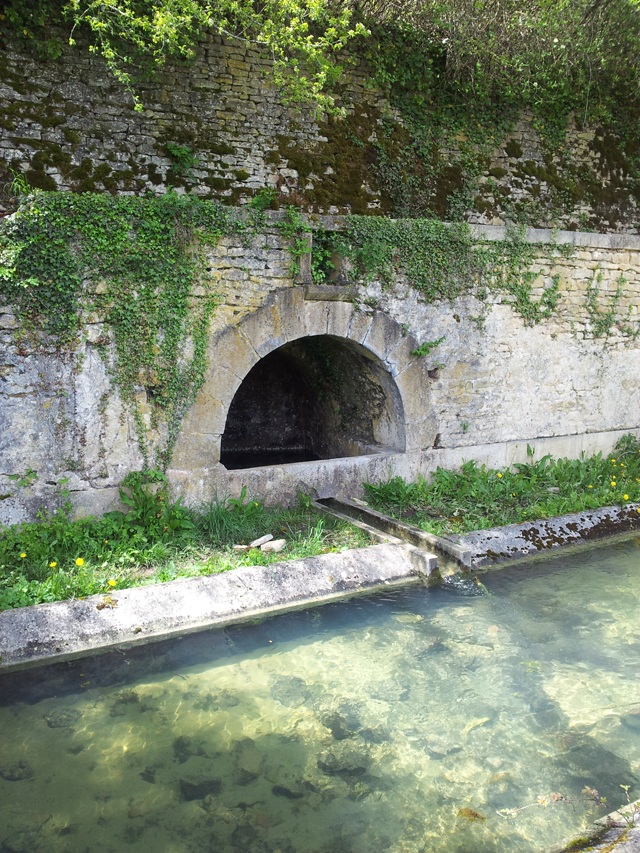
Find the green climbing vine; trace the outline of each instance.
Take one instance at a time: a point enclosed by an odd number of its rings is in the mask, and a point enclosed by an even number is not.
[[[318,279],[328,256],[334,251],[348,259],[358,274],[366,279],[380,279],[384,286],[390,284],[400,270],[426,303],[441,299],[453,299],[465,293],[473,293],[483,300],[489,290],[510,294],[514,308],[523,318],[526,325],[534,325],[553,313],[559,298],[559,279],[555,277],[536,300],[532,295],[539,275],[529,269],[540,247],[526,241],[524,227],[508,228],[504,240],[492,242],[477,241],[466,223],[447,224],[436,220],[424,219],[393,220],[379,217],[354,216],[346,218],[346,229],[339,232],[323,232],[320,244],[321,257],[312,266]],[[561,249],[550,243],[544,247],[546,255]]]
[[[214,243],[224,234],[241,232],[249,227],[235,212],[216,203],[173,194],[155,198],[119,197],[38,192],[25,198],[16,214],[4,222],[0,230],[0,295],[16,307],[21,329],[32,343],[74,352],[88,322],[104,323],[104,330],[94,342],[109,369],[120,396],[132,413],[145,466],[167,467],[183,416],[202,384],[206,365],[206,344],[210,318],[216,303],[215,286],[203,262],[204,246]]]
[[[602,294],[600,289],[603,281],[603,275],[601,270],[596,270],[591,281],[588,283],[585,296],[585,306],[589,321],[591,333],[594,338],[607,338],[614,325],[623,336],[635,340],[640,334],[640,324],[630,322],[631,306],[629,306],[625,320],[620,315],[619,304],[624,292],[626,280],[622,274],[618,279],[616,289],[613,293]]]

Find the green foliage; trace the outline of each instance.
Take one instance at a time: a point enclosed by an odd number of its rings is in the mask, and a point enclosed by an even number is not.
[[[156,470],[131,473],[123,484],[121,495],[127,511],[110,513],[104,517],[73,520],[63,511],[43,518],[37,523],[17,525],[3,530],[0,540],[0,610],[108,592],[132,586],[224,571],[243,565],[266,564],[286,558],[297,558],[368,544],[359,530],[341,522],[319,519],[308,507],[294,510],[267,509],[259,501],[248,499],[244,491],[240,498],[217,500],[195,511],[171,500],[164,475]],[[248,543],[268,532],[287,538],[285,553],[264,553],[256,549],[240,552],[232,550],[233,543]]]
[[[442,336],[436,340],[423,342],[420,346],[411,352],[411,356],[422,357],[426,356],[429,354],[438,346],[445,340],[445,336]]]
[[[263,187],[256,191],[255,195],[251,200],[248,205],[249,208],[260,213],[268,209],[277,209],[278,201],[278,197],[277,190],[273,187]]]
[[[175,545],[189,539],[195,528],[189,513],[183,506],[180,498],[172,503],[170,499],[167,479],[163,472],[153,469],[130,472],[123,480],[119,492],[121,502],[130,509],[125,512],[114,512],[107,514],[109,519],[127,528],[132,533],[140,532],[150,539],[159,542],[170,541]]]
[[[40,55],[54,57],[62,51],[62,37],[73,46],[79,44],[102,56],[114,77],[130,91],[137,110],[143,109],[137,85],[136,69],[144,62],[151,67],[161,66],[170,58],[184,61],[194,57],[199,41],[208,33],[221,35],[259,47],[272,61],[274,79],[290,102],[313,103],[323,110],[335,109],[330,87],[339,79],[342,68],[337,56],[351,40],[366,33],[363,23],[353,23],[349,4],[331,3],[326,0],[268,0],[258,5],[245,0],[82,0],[6,0],[0,22],[2,33],[34,45]]]
[[[410,517],[423,528],[435,533],[458,533],[618,504],[640,501],[640,441],[631,434],[621,438],[610,455],[605,458],[600,454],[575,460],[561,459],[556,460],[547,455],[536,462],[518,463],[510,469],[493,470],[469,461],[464,463],[459,472],[438,468],[430,482],[421,477],[416,483],[407,483],[399,476],[378,484],[364,484],[368,501],[375,507],[402,517]]]
[[[370,217],[353,216],[348,218],[346,230],[336,236],[336,248],[351,261],[357,271],[367,278],[379,277],[385,283],[390,284],[397,267],[405,271],[410,282],[421,294],[426,301],[442,298],[453,298],[468,288],[470,283],[478,281],[480,272],[468,226],[461,223],[450,226],[435,220],[393,220]]]
[[[508,228],[505,240],[483,243],[474,240],[466,223],[449,224],[429,219],[392,220],[376,217],[351,216],[347,218],[345,231],[323,235],[318,260],[311,265],[317,272],[322,270],[324,257],[334,251],[349,259],[356,273],[369,280],[376,279],[389,286],[398,272],[403,273],[425,302],[432,302],[438,299],[452,299],[465,293],[474,293],[481,300],[488,289],[509,294],[514,308],[523,318],[527,325],[534,325],[553,313],[559,298],[559,277],[544,290],[539,300],[532,299],[533,286],[539,276],[528,269],[541,247],[526,241],[524,228]],[[553,243],[544,247],[546,255],[558,251]]]
[[[36,470],[30,467],[22,474],[11,474],[7,475],[8,479],[14,481],[19,488],[27,488],[33,485],[34,482],[39,478]]]
[[[172,161],[172,168],[176,175],[183,176],[188,174],[190,170],[198,166],[199,161],[188,146],[172,142],[168,142],[164,145],[168,155]]]
[[[50,26],[61,19],[61,4],[50,0],[4,0],[0,14],[0,35],[16,39],[23,44],[34,49],[39,58],[45,60],[56,59],[62,51],[62,42],[59,33]]]
[[[361,7],[365,21],[373,20],[372,37],[366,46],[378,74],[378,83],[386,83],[412,104],[414,112],[440,99],[454,104],[472,100],[476,103],[527,106],[550,122],[574,109],[585,122],[590,116],[600,121],[606,113],[617,108],[624,91],[627,103],[636,100],[640,47],[640,10],[635,0],[575,0],[559,3],[534,0],[524,3],[507,0],[481,0],[472,4],[462,0],[428,0],[419,4],[406,0],[391,4],[382,0],[364,0]]]
[[[198,530],[206,541],[212,544],[227,546],[258,538],[268,527],[270,523],[270,513],[260,501],[247,499],[246,488],[243,488],[241,497],[237,499],[229,498],[222,501],[218,500],[210,502],[199,511],[197,522]]]
[[[418,4],[411,1],[365,0],[359,7],[372,36],[359,45],[376,82],[402,117],[401,123],[391,116],[381,130],[373,169],[397,216],[430,216],[453,220],[463,219],[469,209],[502,212],[502,218],[534,224],[554,225],[563,215],[574,213],[577,199],[588,200],[594,209],[600,207],[602,190],[588,163],[574,156],[565,139],[570,119],[580,128],[594,127],[603,138],[601,156],[605,162],[613,156],[628,176],[640,177],[638,77],[640,73],[640,9],[634,0],[576,0],[554,3],[539,0],[523,3],[510,0],[431,0]],[[525,204],[480,185],[477,179],[488,171],[498,143],[503,140],[523,109],[529,111],[547,152],[540,177],[545,187],[543,197],[534,197]],[[389,139],[397,140],[392,150],[385,140]]]
[[[307,220],[299,210],[293,206],[289,206],[286,210],[283,218],[277,222],[277,226],[282,235],[289,241],[289,249],[292,257],[291,272],[292,276],[297,276],[300,271],[300,260],[302,256],[308,254],[311,248],[308,235],[310,234],[311,228]]]
[[[618,308],[620,300],[623,294],[626,281],[623,275],[618,278],[616,290],[604,300],[600,290],[603,274],[597,270],[587,288],[585,298],[585,305],[588,315],[591,334],[596,338],[607,337],[615,324],[620,333],[628,338],[635,339],[640,335],[640,322],[633,323],[630,318],[631,310],[630,305],[626,322],[618,317]]]
[[[212,282],[202,263],[203,247],[225,234],[243,231],[246,227],[232,211],[215,203],[172,194],[156,198],[116,197],[88,194],[36,193],[23,200],[16,215],[0,224],[0,295],[17,306],[22,328],[34,334],[44,332],[56,347],[73,349],[77,345],[83,309],[105,319],[105,332],[95,344],[110,370],[121,396],[132,412],[145,464],[167,466],[184,415],[204,380],[209,320],[217,303]],[[160,429],[162,440],[152,460],[148,431]],[[193,300],[192,296],[196,284],[205,294]],[[145,421],[145,405],[151,412]]]
[[[321,228],[313,230],[312,256],[311,259],[311,275],[314,283],[321,284],[326,283],[336,268],[333,262],[334,246],[334,235]]]

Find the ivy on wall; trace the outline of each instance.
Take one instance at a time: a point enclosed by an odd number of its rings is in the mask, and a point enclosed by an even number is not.
[[[472,293],[483,299],[488,289],[511,295],[513,308],[523,317],[526,325],[534,325],[553,313],[559,298],[559,281],[556,277],[537,300],[531,297],[538,275],[529,269],[541,247],[526,241],[524,227],[507,228],[505,239],[493,242],[477,242],[466,223],[447,224],[436,220],[420,219],[395,220],[362,216],[354,216],[346,218],[346,229],[337,233],[326,232],[313,242],[318,245],[316,263],[312,265],[316,280],[320,281],[327,272],[327,263],[335,253],[348,259],[358,274],[367,279],[376,278],[389,285],[399,270],[427,303],[440,299],[453,299],[465,293]],[[544,246],[545,254],[550,257],[561,249],[550,244]]]
[[[209,320],[216,304],[214,283],[207,274],[203,260],[204,246],[215,243],[223,234],[240,233],[248,227],[237,213],[216,203],[173,194],[153,198],[119,197],[39,192],[26,197],[15,215],[2,223],[0,234],[0,296],[16,308],[21,329],[34,345],[40,344],[74,352],[88,322],[105,322],[105,332],[93,343],[102,355],[122,399],[132,412],[145,465],[167,467],[183,416],[203,383]],[[159,433],[161,441],[152,442],[151,431]],[[201,296],[194,298],[194,286],[199,285]]]
[[[245,239],[265,230],[265,204],[256,203],[241,212],[214,202],[171,193],[158,197],[145,197],[36,192],[24,197],[17,213],[0,223],[0,300],[14,307],[26,350],[41,347],[81,357],[85,338],[100,352],[114,385],[132,415],[145,467],[167,468],[184,416],[204,382],[210,320],[216,306],[215,282],[208,273],[204,253],[223,236],[234,234]],[[339,233],[314,229],[311,270],[316,282],[329,279],[337,255],[348,259],[359,278],[390,284],[402,273],[426,303],[471,294],[484,301],[489,291],[504,293],[528,326],[552,315],[560,296],[557,276],[540,292],[537,273],[530,269],[542,248],[546,257],[571,254],[572,248],[527,243],[523,227],[508,229],[504,240],[493,242],[476,241],[466,223],[446,224],[436,220],[393,220],[382,217],[351,216]],[[301,257],[309,251],[311,226],[299,212],[291,207],[275,224],[290,252],[292,277],[299,269]],[[596,284],[588,291],[586,307],[596,336],[607,332],[614,320],[617,296],[606,314],[599,308]],[[636,337],[637,329],[624,326],[623,334]]]

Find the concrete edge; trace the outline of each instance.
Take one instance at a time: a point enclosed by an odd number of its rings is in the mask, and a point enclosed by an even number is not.
[[[458,536],[436,536],[408,523],[383,514],[359,500],[331,498],[313,502],[317,510],[327,512],[366,529],[382,531],[390,538],[434,551],[439,556],[440,568],[472,571],[478,568],[538,557],[568,546],[577,546],[627,535],[640,530],[640,503],[607,507],[541,520],[476,531]]]
[[[128,647],[174,636],[245,621],[395,586],[421,582],[437,570],[437,557],[405,544],[389,543],[264,566],[244,567],[217,575],[199,577],[117,591],[84,599],[44,604],[0,612],[0,674],[41,664],[62,661],[119,647]]]
[[[533,557],[555,551],[566,546],[584,544],[612,537],[640,531],[640,504],[633,503],[623,506],[611,506],[547,519],[472,532],[453,539],[458,546],[470,553],[469,567],[473,569]]]
[[[368,531],[375,530],[379,536],[381,530],[392,541],[405,541],[417,547],[432,550],[447,563],[453,562],[456,567],[472,568],[472,551],[450,539],[431,534],[405,522],[386,515],[372,508],[367,504],[357,499],[331,498],[313,502],[314,507],[320,512],[326,512]]]
[[[615,851],[622,853],[637,853],[640,849],[640,799],[622,806],[618,809],[595,821],[580,836],[568,839],[558,845],[546,849],[542,853],[573,853],[581,851],[593,851],[593,853],[611,853]]]
[[[422,538],[417,545],[395,540],[373,546],[263,566],[242,567],[225,573],[127,589],[82,599],[44,604],[0,612],[0,673],[74,658],[119,647],[138,645],[164,638],[242,622],[398,585],[428,581],[438,574],[438,557],[425,548],[448,541],[436,536],[437,542]],[[545,520],[470,533],[453,542],[449,555],[464,556],[463,570],[533,558],[570,545],[577,545],[640,531],[640,503],[620,507],[610,507]],[[395,528],[396,536],[408,533]],[[367,518],[377,527],[377,519]]]

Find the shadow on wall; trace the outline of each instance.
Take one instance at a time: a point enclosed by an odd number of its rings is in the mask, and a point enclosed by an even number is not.
[[[358,343],[329,335],[317,335],[297,339],[266,355],[251,369],[237,391],[230,406],[222,439],[220,461],[228,470],[315,460],[359,456],[392,450],[405,451],[404,420],[400,395],[396,384],[379,358]]]

